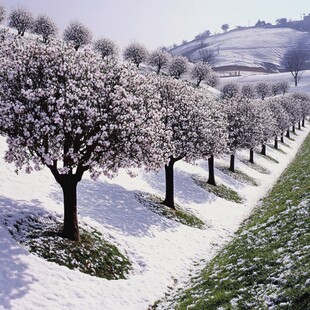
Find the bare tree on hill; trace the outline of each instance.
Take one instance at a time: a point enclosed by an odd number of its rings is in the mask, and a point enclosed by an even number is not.
[[[202,62],[205,63],[209,64],[211,67],[215,65],[218,61],[217,59],[215,50],[209,47],[209,45],[208,45],[198,51],[201,57]]]
[[[293,75],[295,86],[297,86],[298,82],[298,76],[300,72],[303,68],[305,61],[305,53],[303,50],[301,45],[299,44],[297,47],[290,49],[285,53],[281,62],[281,65],[288,71]]]

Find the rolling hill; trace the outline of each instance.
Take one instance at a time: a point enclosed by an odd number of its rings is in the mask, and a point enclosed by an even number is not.
[[[216,63],[213,68],[217,71],[245,71],[268,72],[277,72],[281,71],[280,61],[286,51],[291,48],[300,44],[306,53],[306,60],[305,69],[310,69],[310,33],[289,28],[269,28],[253,27],[240,30],[233,30],[226,33],[209,36],[204,39],[196,39],[177,47],[169,51],[174,55],[182,55],[188,57],[191,61],[195,62],[202,59],[202,53],[204,49],[212,50],[216,56]]]

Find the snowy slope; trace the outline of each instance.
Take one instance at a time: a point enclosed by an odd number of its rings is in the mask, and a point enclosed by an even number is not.
[[[279,65],[281,58],[287,49],[297,45],[302,42],[304,48],[309,50],[310,42],[310,33],[303,32],[287,28],[250,28],[248,29],[231,31],[223,34],[214,35],[202,40],[194,40],[188,43],[175,48],[171,52],[175,55],[186,55],[190,60],[195,61],[201,59],[200,49],[208,45],[208,49],[214,50],[218,61],[215,66],[216,68],[228,66],[233,66],[253,68],[257,68],[267,70],[275,70]]]
[[[281,163],[276,164],[256,154],[256,161],[272,172],[267,176],[249,168],[238,160],[237,167],[257,180],[258,187],[243,184],[216,170],[217,181],[230,186],[244,198],[244,204],[238,204],[220,199],[196,186],[191,178],[192,174],[207,175],[207,165],[205,161],[199,161],[195,166],[180,162],[176,164],[176,199],[179,204],[191,210],[207,223],[208,227],[204,230],[192,228],[162,218],[142,206],[135,197],[135,193],[142,192],[154,193],[162,196],[164,192],[164,173],[145,173],[139,170],[136,178],[130,178],[124,170],[113,181],[102,178],[95,182],[86,177],[80,184],[78,190],[79,217],[81,221],[88,223],[98,228],[109,241],[117,245],[122,252],[126,253],[134,263],[134,269],[127,280],[114,280],[110,281],[89,276],[46,261],[31,254],[14,241],[3,225],[3,220],[8,217],[16,218],[25,214],[46,214],[51,213],[62,214],[61,190],[47,169],[28,175],[23,173],[15,174],[13,166],[4,162],[2,158],[6,147],[4,139],[0,138],[0,156],[1,160],[0,191],[0,309],[72,309],[145,310],[170,289],[183,283],[193,269],[200,268],[193,265],[201,259],[209,260],[223,244],[229,240],[241,221],[249,215],[250,211],[276,180],[297,151],[298,147],[309,132],[310,125],[303,131],[299,131],[295,141],[286,141],[290,145],[282,147],[286,154],[268,148],[267,152]],[[216,159],[216,165],[228,165],[228,158]],[[248,157],[248,152],[239,152],[239,156]]]
[[[229,82],[233,82],[238,83],[241,87],[245,84],[255,84],[262,81],[266,81],[271,83],[275,82],[284,81],[288,82],[290,87],[288,91],[289,93],[293,93],[300,92],[310,93],[310,70],[303,70],[305,71],[300,71],[299,75],[299,79],[298,86],[294,87],[294,80],[292,74],[287,72],[283,73],[265,74],[255,74],[251,75],[243,74],[241,76],[237,76],[221,78],[220,83],[217,88],[221,90],[222,86]]]

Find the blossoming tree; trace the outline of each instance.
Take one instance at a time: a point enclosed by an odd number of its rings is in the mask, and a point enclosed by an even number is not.
[[[45,166],[49,169],[63,190],[64,204],[64,221],[63,236],[72,240],[80,240],[77,216],[77,186],[85,171],[90,171],[92,177],[96,178],[102,173],[111,177],[121,168],[145,165],[153,160],[152,149],[154,133],[160,130],[160,113],[156,113],[156,99],[146,98],[151,91],[145,77],[138,74],[136,69],[115,63],[109,67],[101,60],[100,56],[87,49],[77,53],[74,48],[61,43],[45,44],[35,42],[17,40],[1,45],[0,52],[2,60],[0,66],[0,130],[7,137],[8,149],[5,156],[6,161],[15,163],[17,169],[25,168],[29,173],[34,169],[38,170]]]

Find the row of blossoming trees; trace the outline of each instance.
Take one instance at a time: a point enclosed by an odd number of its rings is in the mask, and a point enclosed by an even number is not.
[[[226,100],[213,98],[204,88],[198,88],[187,82],[162,75],[139,73],[136,67],[116,61],[110,62],[103,61],[102,57],[89,49],[78,51],[72,46],[61,42],[51,42],[47,44],[8,36],[3,38],[0,50],[0,131],[7,139],[8,149],[5,155],[5,161],[15,163],[17,169],[25,168],[29,174],[33,169],[38,170],[46,165],[62,188],[64,200],[64,221],[63,236],[72,240],[80,240],[77,215],[76,187],[87,170],[95,180],[101,174],[112,177],[122,168],[142,167],[147,170],[166,169],[166,196],[163,203],[174,209],[173,180],[173,167],[175,162],[182,159],[189,162],[199,159],[209,159],[209,183],[215,185],[214,170],[214,156],[225,153],[231,155],[230,169],[234,171],[234,157],[237,149],[251,149],[250,161],[253,161],[253,150],[258,145],[265,145],[270,138],[276,139],[309,114],[309,97],[303,94],[277,97],[263,101],[251,100],[239,97]]]

